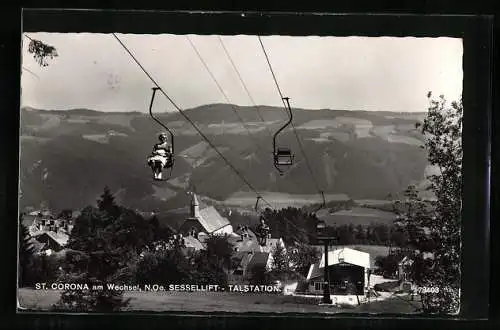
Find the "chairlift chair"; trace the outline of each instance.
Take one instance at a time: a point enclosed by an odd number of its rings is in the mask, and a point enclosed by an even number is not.
[[[293,164],[294,155],[292,154],[290,149],[288,148],[278,148],[275,154],[274,159],[275,164],[279,166],[289,166]]]
[[[276,147],[276,139],[278,134],[289,125],[292,121],[293,117],[288,96],[283,98],[287,103],[287,109],[289,113],[289,120],[274,134],[273,141],[273,149],[274,165],[280,174],[280,175],[284,175],[284,171],[279,166],[288,166],[293,165],[294,156],[290,148],[286,147]]]
[[[269,228],[266,223],[266,228],[260,228],[260,224],[258,227],[257,225],[257,229],[255,233],[257,237],[258,242],[260,246],[266,246],[267,244],[267,239],[269,238],[270,232],[270,228]],[[259,213],[258,206],[259,201],[263,198],[261,196],[257,196],[256,202],[254,207],[256,212]],[[260,218],[261,219],[266,220],[264,216],[261,213]]]
[[[163,168],[170,168],[170,172],[168,177],[170,177],[172,172],[172,169],[174,165],[174,136],[172,132],[169,128],[153,115],[152,110],[152,108],[156,92],[156,91],[160,89],[159,87],[153,87],[152,90],[152,95],[149,110],[150,117],[168,132],[170,136],[171,152],[168,156],[167,154],[167,160]]]

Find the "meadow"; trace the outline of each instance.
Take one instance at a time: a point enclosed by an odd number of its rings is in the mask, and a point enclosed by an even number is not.
[[[169,312],[218,312],[241,313],[319,313],[323,314],[348,313],[378,313],[382,312],[399,313],[414,313],[418,302],[409,302],[408,297],[393,297],[378,301],[374,300],[368,303],[350,307],[319,306],[320,297],[287,296],[274,294],[251,294],[212,292],[208,293],[167,292],[125,292],[125,298],[131,298],[130,304],[125,311]],[[59,300],[60,291],[55,290],[45,291],[22,288],[19,292],[19,305],[25,309],[32,310],[47,310]]]

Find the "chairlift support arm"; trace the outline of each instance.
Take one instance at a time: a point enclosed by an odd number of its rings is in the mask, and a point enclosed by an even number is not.
[[[160,87],[153,87],[152,90],[153,91],[149,108],[149,113],[152,119],[158,123],[158,124],[169,132],[171,141],[172,154],[174,154],[174,136],[172,132],[169,128],[153,115],[152,111],[152,107],[153,105],[156,92],[156,91],[160,89]]]
[[[320,191],[320,193],[322,197],[322,203],[314,212],[314,214],[318,212],[320,210],[326,206],[326,202],[325,198],[324,193],[323,191]]]
[[[256,212],[258,212],[258,204],[260,199],[262,199],[262,198],[261,196],[257,196],[257,201],[256,199],[255,207],[254,207]]]
[[[285,129],[291,123],[293,119],[293,114],[290,105],[289,101],[289,97],[283,97],[282,99],[286,101],[287,105],[287,109],[289,114],[289,120],[274,134],[273,139],[273,155],[275,156],[277,155],[276,144],[276,139],[279,133]],[[283,173],[282,171],[275,162],[275,164],[274,164],[277,170],[281,173]]]
[[[289,97],[284,97],[283,100],[286,100],[287,104],[287,109],[289,113],[289,120],[274,134],[273,139],[273,150],[276,154],[276,141],[277,135],[291,123],[293,119],[293,116],[289,102]]]

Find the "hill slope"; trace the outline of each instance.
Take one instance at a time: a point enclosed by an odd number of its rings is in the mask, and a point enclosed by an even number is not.
[[[176,160],[170,182],[154,183],[145,160],[156,140],[156,134],[161,128],[144,113],[106,113],[84,109],[65,111],[48,111],[28,108],[21,110],[21,207],[39,207],[41,203],[54,209],[79,208],[95,201],[105,185],[117,193],[119,201],[132,208],[161,211],[186,206],[185,191],[189,184],[195,184],[198,193],[220,201],[230,199],[233,203],[243,196],[249,197],[240,206],[249,207],[248,200],[255,200],[255,195],[222,159],[180,114],[161,114],[160,118],[174,131]],[[256,111],[250,107],[236,107],[239,114],[246,122],[246,128],[240,123],[228,104],[214,104],[187,110],[185,114],[194,121],[209,139],[240,173],[260,192],[308,195],[313,203],[318,202],[317,185],[328,195],[357,199],[384,199],[390,194],[396,197],[410,182],[422,183],[427,163],[425,154],[418,146],[423,138],[414,128],[415,121],[424,114],[328,110],[306,110],[294,109],[294,125],[303,145],[317,184],[312,179],[305,159],[291,130],[285,130],[278,136],[278,144],[289,146],[295,154],[295,163],[283,177],[278,176],[272,162],[272,139],[268,130],[275,132],[285,121],[285,115],[281,108],[263,107],[259,109],[266,121],[260,121]],[[296,201],[291,201],[291,205],[298,205]],[[252,133],[249,139],[247,128]]]

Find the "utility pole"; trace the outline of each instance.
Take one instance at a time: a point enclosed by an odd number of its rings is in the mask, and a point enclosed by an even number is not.
[[[324,221],[319,220],[316,227],[317,231],[317,240],[323,242],[324,248],[324,274],[323,291],[323,295],[322,304],[333,304],[330,296],[330,285],[328,269],[328,253],[329,253],[328,249],[330,241],[332,238],[327,236],[326,229],[326,225]]]

